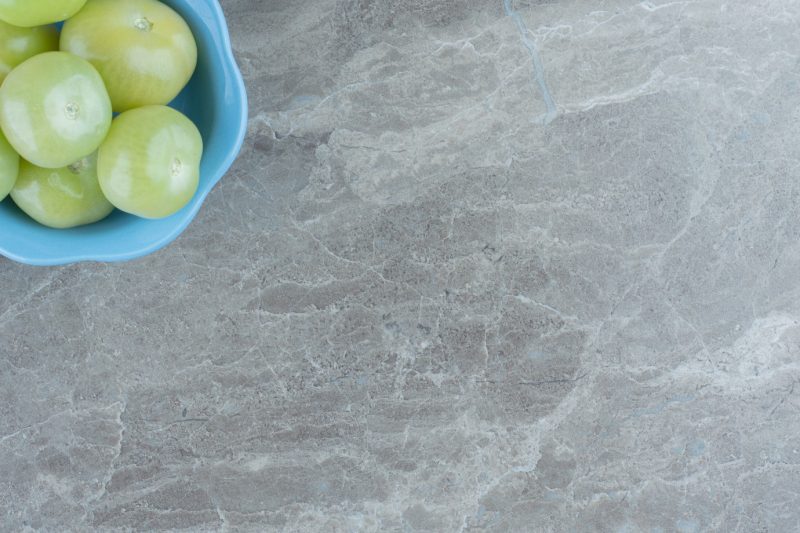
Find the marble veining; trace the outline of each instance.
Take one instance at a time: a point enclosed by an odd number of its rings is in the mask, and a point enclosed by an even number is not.
[[[782,532],[798,530],[800,367],[800,31],[800,2],[793,0],[493,0],[222,0],[251,100],[248,136],[240,158],[210,196],[193,225],[169,248],[132,263],[30,268],[0,259],[0,531],[561,532]]]
[[[520,14],[511,7],[512,0],[504,0],[504,5],[505,13],[514,20],[524,44],[529,51],[531,56],[535,78],[541,91],[541,94],[546,107],[546,114],[542,117],[542,121],[546,124],[550,123],[557,115],[557,111],[555,103],[545,80],[545,76],[543,64],[535,43],[529,36],[529,31]]]

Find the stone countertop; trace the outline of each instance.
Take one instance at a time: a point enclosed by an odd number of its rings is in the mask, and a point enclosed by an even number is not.
[[[0,530],[138,530],[342,532],[357,531],[783,532],[798,524],[800,404],[800,213],[800,1],[467,0],[223,0],[251,100],[249,134],[241,156],[186,233],[168,249],[132,263],[32,268],[0,261]]]

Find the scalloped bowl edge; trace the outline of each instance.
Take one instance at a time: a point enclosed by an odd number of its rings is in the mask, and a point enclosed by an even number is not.
[[[220,4],[217,0],[208,0],[208,4],[214,12],[213,20],[220,37],[221,50],[224,60],[220,67],[227,82],[232,83],[233,103],[239,109],[231,109],[240,117],[236,129],[234,142],[224,157],[219,160],[213,169],[204,169],[212,175],[200,186],[189,207],[179,213],[174,227],[160,238],[140,247],[134,246],[123,252],[91,252],[75,254],[64,253],[50,257],[43,255],[27,254],[8,249],[0,241],[0,255],[17,262],[34,266],[55,266],[81,262],[119,262],[133,260],[153,253],[165,247],[179,237],[197,215],[205,200],[215,186],[224,176],[238,156],[246,135],[248,119],[248,102],[244,81],[235,59],[226,20]]]

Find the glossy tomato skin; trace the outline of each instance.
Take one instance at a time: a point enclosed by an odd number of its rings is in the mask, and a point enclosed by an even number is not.
[[[0,20],[16,26],[29,27],[43,25],[65,20],[79,11],[87,0],[0,0]]]
[[[177,110],[164,106],[148,106],[124,112],[115,118],[108,136],[99,149],[98,158],[98,177],[103,193],[114,206],[121,210],[141,217],[153,219],[166,217],[175,213],[189,203],[198,188],[199,180],[199,170],[203,146],[202,137],[194,124]]]
[[[40,167],[53,168],[64,167],[96,151],[109,129],[112,117],[111,104],[100,76],[91,64],[76,56],[65,52],[49,52],[35,56],[22,63],[9,74],[0,89],[0,126],[9,142],[23,158]]]
[[[14,26],[0,21],[0,84],[12,69],[31,57],[41,53],[59,50],[59,35],[56,27],[51,25],[26,28]]]
[[[67,167],[52,169],[38,167],[26,161],[21,162],[19,176],[11,194],[12,199],[25,213],[38,222],[49,227],[63,229],[92,223],[103,219],[112,212],[113,207],[103,195],[98,183],[97,174],[96,153]]]
[[[61,49],[78,55],[89,61],[98,69],[108,89],[115,113],[147,105],[167,104],[185,87],[194,72],[197,61],[197,47],[191,30],[182,17],[169,7],[156,0],[89,0],[79,13],[65,23],[61,33],[60,43]]]
[[[4,135],[0,131],[0,202],[6,197],[12,189],[16,181],[19,172],[20,160],[18,155],[7,141]]]

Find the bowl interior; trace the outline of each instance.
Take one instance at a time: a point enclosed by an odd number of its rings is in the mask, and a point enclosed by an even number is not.
[[[186,208],[168,218],[157,220],[146,220],[117,211],[103,221],[91,225],[65,230],[55,230],[39,225],[21,212],[9,198],[0,203],[0,254],[24,263],[42,265],[62,264],[84,260],[118,261],[135,258],[154,251],[175,239],[195,216],[206,196],[234,160],[243,141],[247,117],[244,87],[230,49],[229,37],[222,12],[217,0],[162,0],[181,14],[191,27],[198,45],[198,66],[189,84],[170,105],[187,115],[197,126],[203,138],[204,148],[198,192]]]

